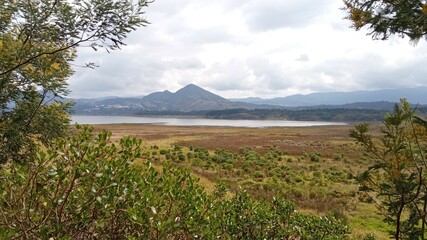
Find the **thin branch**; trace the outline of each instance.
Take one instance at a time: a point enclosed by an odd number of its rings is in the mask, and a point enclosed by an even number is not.
[[[31,57],[24,61],[16,65],[11,68],[0,73],[0,76],[10,73],[19,68],[42,56],[47,55],[52,55],[59,52],[64,51],[77,46],[82,43],[85,42],[89,41],[95,37],[98,32],[98,31],[92,35],[86,38],[82,39],[82,38],[74,43],[65,46],[52,51],[44,52],[43,52]]]

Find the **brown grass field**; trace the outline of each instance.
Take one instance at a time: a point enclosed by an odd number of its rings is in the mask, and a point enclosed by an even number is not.
[[[339,126],[294,127],[251,128],[227,127],[203,127],[171,126],[142,124],[107,124],[103,125],[94,125],[95,130],[107,130],[113,132],[113,138],[116,139],[129,135],[143,140],[145,144],[169,145],[176,144],[183,146],[198,146],[213,150],[220,148],[236,151],[243,147],[248,147],[262,153],[271,146],[278,147],[281,151],[286,151],[291,155],[297,155],[303,152],[317,152],[321,155],[331,157],[334,153],[339,152],[352,157],[357,157],[361,154],[356,148],[355,144],[349,136],[349,130],[353,128],[353,125]]]

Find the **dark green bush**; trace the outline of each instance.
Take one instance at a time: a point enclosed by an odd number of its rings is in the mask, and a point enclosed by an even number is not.
[[[253,175],[255,179],[256,178],[259,178],[257,179],[261,178],[261,179],[265,177],[265,174],[263,172],[259,171],[255,171]]]
[[[181,161],[185,161],[185,155],[181,153],[178,155],[178,160]]]
[[[231,152],[220,148],[215,150],[215,154],[212,159],[215,162],[220,163],[218,164],[225,163],[233,163],[235,158],[234,154]]]
[[[319,162],[320,160],[320,156],[316,153],[311,153],[310,156],[310,160],[313,162]]]

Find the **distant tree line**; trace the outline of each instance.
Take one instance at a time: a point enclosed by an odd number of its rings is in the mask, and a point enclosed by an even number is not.
[[[386,113],[391,111],[389,110],[367,109],[332,108],[302,109],[247,109],[239,108],[237,109],[216,110],[210,111],[193,111],[189,112],[175,111],[143,111],[136,113],[137,115],[148,116],[174,116],[199,117],[211,119],[230,119],[235,120],[239,119],[252,120],[265,120],[269,119],[301,121],[322,121],[345,122],[369,122],[382,121]],[[420,113],[424,114],[427,113],[427,106],[421,106],[415,109]]]
[[[187,112],[179,111],[168,110],[164,111],[141,111],[137,113],[137,115],[150,116],[188,116],[201,117],[205,117],[210,111],[207,110],[203,111],[195,111]]]
[[[381,121],[384,117],[386,110],[358,109],[348,109],[341,108],[337,109],[303,109],[299,110],[279,109],[255,109],[251,110],[245,109],[234,109],[215,111],[208,112],[205,116],[208,118],[217,119],[257,119],[261,120],[266,119],[282,119],[300,121],[326,121],[349,122],[374,121]]]

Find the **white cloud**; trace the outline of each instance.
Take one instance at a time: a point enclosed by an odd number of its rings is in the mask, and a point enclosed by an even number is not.
[[[364,31],[356,32],[348,27],[350,23],[343,19],[344,14],[340,9],[342,0],[320,0],[315,2],[308,0],[295,1],[287,0],[257,0],[239,1],[219,0],[215,1],[203,0],[163,0],[154,2],[147,10],[147,17],[151,24],[132,33],[127,40],[128,45],[121,50],[108,54],[101,50],[97,52],[85,48],[79,49],[79,57],[76,64],[92,61],[101,66],[93,70],[76,68],[76,73],[70,81],[71,97],[138,96],[168,89],[175,91],[191,82],[225,97],[244,97],[249,96],[274,97],[321,91],[346,91],[395,87],[427,85],[425,78],[427,71],[424,64],[427,60],[427,44],[422,41],[415,47],[410,45],[407,39],[393,38],[384,42],[372,40]]]
[[[257,0],[248,1],[244,8],[251,29],[261,31],[273,30],[283,28],[302,28],[318,20],[325,12],[325,11],[330,4],[330,0],[319,0],[315,2],[311,0],[288,1],[278,0],[265,0],[261,1]]]
[[[301,54],[297,59],[296,57],[296,61],[307,62],[309,61],[309,56],[306,54]]]

